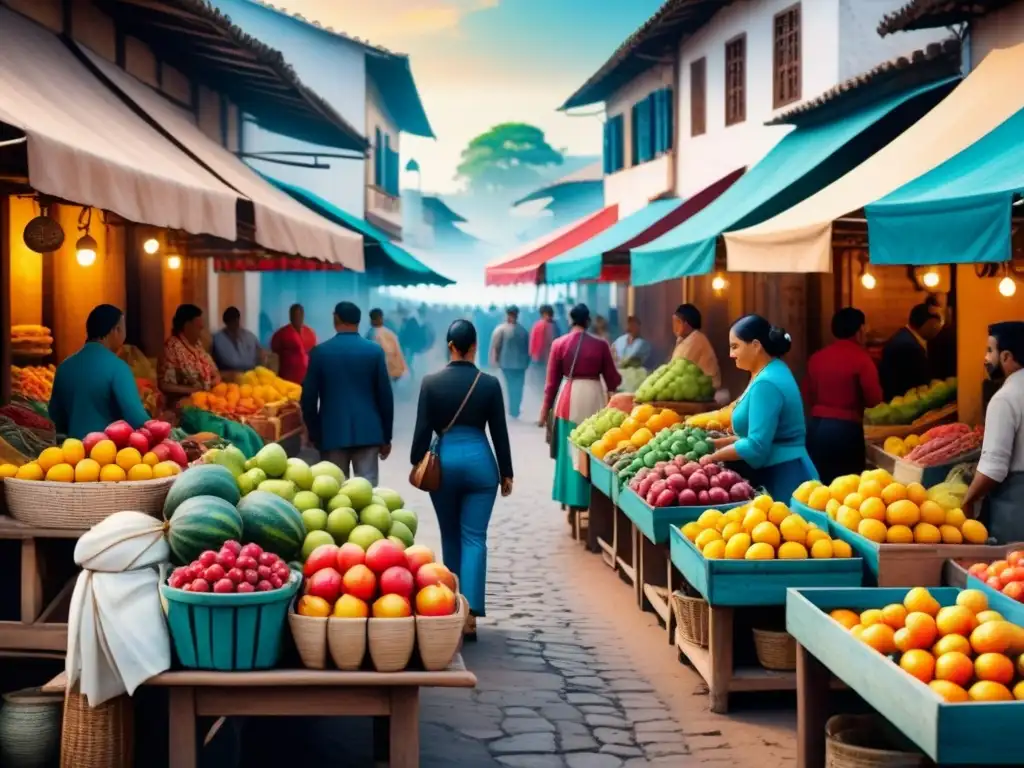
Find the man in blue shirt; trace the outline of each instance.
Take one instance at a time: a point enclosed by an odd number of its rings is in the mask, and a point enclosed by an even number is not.
[[[374,486],[378,485],[379,460],[386,460],[391,451],[394,410],[394,400],[384,352],[379,345],[360,336],[358,329],[361,317],[360,309],[352,302],[339,302],[334,311],[335,336],[312,350],[306,375],[302,385],[301,408],[310,440],[326,459],[338,465],[345,474],[366,478]]]
[[[232,306],[223,311],[224,328],[214,335],[212,343],[212,352],[214,360],[221,372],[244,372],[252,370],[263,361],[265,354],[256,336],[251,332],[241,327],[241,313],[236,307]]]
[[[507,389],[509,415],[513,418],[518,418],[522,402],[526,371],[530,365],[529,344],[529,335],[525,328],[518,322],[519,308],[511,305],[507,310],[505,323],[496,327],[491,340],[491,355],[493,363],[501,370]]]

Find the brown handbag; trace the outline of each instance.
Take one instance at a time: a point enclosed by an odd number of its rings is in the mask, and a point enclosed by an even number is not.
[[[441,438],[453,427],[466,406],[476,387],[482,374],[479,370],[472,384],[455,414],[443,431],[434,438],[427,452],[417,465],[410,472],[409,481],[412,486],[429,493],[439,490],[442,478],[441,464],[438,451]]]

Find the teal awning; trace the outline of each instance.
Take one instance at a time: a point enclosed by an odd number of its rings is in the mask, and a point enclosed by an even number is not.
[[[949,78],[912,89],[879,101],[830,121],[798,127],[788,134],[758,163],[716,200],[683,224],[659,238],[632,251],[632,281],[634,285],[646,285],[677,278],[708,273],[714,266],[717,238],[724,232],[741,229],[757,224],[787,209],[836,180],[887,144],[935,104],[957,78]]]
[[[300,202],[329,220],[363,235],[364,241],[365,272],[382,285],[402,286],[421,285],[451,285],[453,281],[437,273],[390,240],[389,236],[368,222],[343,210],[309,190],[263,175],[268,181]]]
[[[907,265],[1001,262],[1011,259],[1011,218],[1014,199],[1024,192],[1024,110],[1021,110],[976,142],[940,165],[865,208],[867,216],[871,263]]]

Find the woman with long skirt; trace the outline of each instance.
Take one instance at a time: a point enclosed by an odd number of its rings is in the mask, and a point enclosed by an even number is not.
[[[554,407],[554,432],[553,439],[556,451],[556,462],[552,498],[570,510],[589,508],[590,482],[575,470],[567,442],[570,432],[581,422],[604,408],[608,402],[608,392],[614,392],[621,383],[621,377],[615,365],[609,344],[604,340],[588,333],[591,313],[585,304],[579,304],[570,311],[572,326],[569,332],[552,343],[543,403],[540,415],[541,426],[545,426],[548,412]]]
[[[461,590],[469,602],[470,616],[466,628],[467,639],[476,639],[476,619],[485,615],[487,547],[487,529],[499,488],[503,497],[512,494],[513,468],[501,386],[496,377],[481,372],[474,363],[477,351],[477,331],[469,320],[455,320],[446,334],[451,362],[442,370],[425,377],[421,386],[416,423],[410,459],[414,467],[422,460],[434,443],[441,464],[441,486],[430,494],[440,527],[444,564],[459,577]],[[492,447],[485,430],[490,430]]]

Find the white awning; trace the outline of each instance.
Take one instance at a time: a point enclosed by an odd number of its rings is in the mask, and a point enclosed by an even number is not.
[[[80,204],[108,210],[134,222],[216,236],[231,241],[237,239],[237,193],[211,175],[144,121],[85,67],[57,36],[12,11],[0,8],[0,121],[20,130],[27,136],[29,183],[39,192]]]
[[[148,86],[97,55],[80,47],[81,51],[114,86],[219,178],[253,202],[255,217],[255,239],[258,244],[272,251],[318,259],[358,271],[364,271],[363,237],[357,233],[337,225],[304,206],[266,181],[235,155],[208,137],[198,126],[192,114],[174,104]]]

